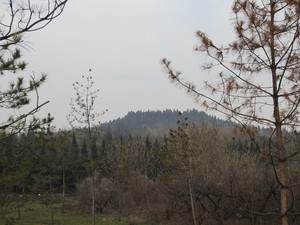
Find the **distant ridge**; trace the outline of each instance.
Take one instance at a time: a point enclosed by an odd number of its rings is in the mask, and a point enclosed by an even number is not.
[[[235,124],[233,122],[221,120],[213,116],[209,116],[204,112],[194,109],[181,112],[181,116],[178,110],[151,111],[142,111],[130,112],[122,118],[119,118],[115,120],[105,123],[100,126],[100,129],[105,132],[111,132],[115,136],[130,134],[135,135],[145,136],[147,135],[154,136],[163,135],[170,131],[169,130],[178,126],[177,123],[178,120],[183,120],[188,117],[188,121],[194,123],[195,125],[199,125],[204,122],[209,123],[221,128],[226,128],[231,127]]]

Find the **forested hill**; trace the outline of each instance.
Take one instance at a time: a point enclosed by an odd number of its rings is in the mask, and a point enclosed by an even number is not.
[[[176,128],[178,120],[183,120],[187,117],[189,122],[199,125],[204,122],[213,124],[219,127],[225,128],[228,127],[233,126],[233,122],[224,121],[208,115],[204,112],[195,109],[189,110],[180,113],[176,110],[152,111],[145,111],[129,112],[125,117],[121,118],[105,123],[101,125],[101,130],[105,132],[107,131],[111,131],[113,135],[129,134],[142,136],[147,135],[154,136],[166,134],[171,128]]]

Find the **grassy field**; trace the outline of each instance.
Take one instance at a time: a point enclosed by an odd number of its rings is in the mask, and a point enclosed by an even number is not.
[[[7,215],[6,218],[0,217],[0,225],[51,225],[51,215],[50,210],[47,206],[40,204],[32,204],[21,210],[21,218],[17,219],[18,217],[17,212]],[[53,217],[54,225],[92,225],[92,219],[90,215],[75,213],[71,212],[61,213],[59,205],[55,205],[53,212]],[[155,225],[152,223],[145,222],[135,223],[126,221],[126,219],[111,215],[96,215],[96,224],[99,225]]]

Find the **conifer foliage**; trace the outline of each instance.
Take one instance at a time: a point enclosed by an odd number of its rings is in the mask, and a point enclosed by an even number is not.
[[[28,46],[24,39],[24,35],[31,32],[37,31],[45,27],[62,13],[68,0],[49,0],[44,2],[31,0],[26,1],[20,0],[15,1],[11,0],[6,0],[1,2],[0,18],[0,78],[8,80],[7,77],[11,80],[10,76],[21,72],[26,68],[27,62],[22,60],[22,50]],[[36,93],[36,103],[33,109],[19,115],[10,116],[9,119],[1,118],[0,125],[0,130],[4,131],[6,135],[0,140],[2,140],[8,136],[11,136],[25,129],[30,129],[39,128],[39,125],[49,123],[48,119],[39,120],[33,117],[28,123],[29,117],[33,116],[41,107],[48,103],[48,102],[39,103],[38,87],[46,81],[46,75],[42,74],[39,78],[32,74],[27,82],[23,76],[18,77],[6,85],[2,85],[0,91],[0,105],[1,115],[9,114],[9,109],[18,109],[30,103],[29,93]]]
[[[76,129],[83,133],[85,144],[86,149],[83,148],[82,151],[83,155],[90,155],[90,161],[87,166],[90,167],[91,185],[92,198],[91,205],[91,210],[93,221],[93,225],[95,225],[95,176],[96,172],[95,165],[95,160],[97,159],[96,126],[100,114],[95,111],[95,102],[99,89],[94,90],[94,83],[93,78],[91,74],[92,69],[89,69],[89,76],[82,76],[83,83],[78,82],[74,82],[73,87],[76,93],[76,98],[71,100],[70,106],[71,112],[67,117],[68,120],[73,129]]]
[[[202,67],[206,70],[221,70],[215,82],[205,81],[206,92],[201,89],[191,82],[183,79],[180,72],[173,70],[169,60],[163,58],[162,63],[171,81],[185,89],[205,108],[225,114],[228,118],[239,122],[257,145],[259,151],[262,147],[255,142],[259,139],[258,133],[252,129],[252,125],[264,125],[270,129],[268,150],[270,160],[273,166],[276,179],[281,188],[280,193],[280,215],[283,225],[287,225],[290,210],[293,204],[292,195],[292,187],[296,184],[291,181],[292,171],[288,171],[288,165],[291,158],[298,154],[299,150],[291,152],[285,147],[287,142],[292,139],[291,133],[287,134],[285,130],[296,131],[300,124],[299,119],[300,89],[299,80],[300,44],[299,40],[300,4],[299,0],[235,0],[232,6],[236,39],[226,46],[219,46],[209,39],[208,35],[201,31],[195,32],[200,42],[195,51],[208,55],[211,60]]]

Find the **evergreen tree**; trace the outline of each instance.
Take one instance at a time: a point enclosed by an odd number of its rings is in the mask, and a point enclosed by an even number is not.
[[[91,186],[92,199],[91,204],[91,212],[93,221],[93,225],[95,225],[95,168],[96,170],[95,164],[97,156],[96,136],[95,135],[97,132],[96,125],[100,125],[97,119],[101,114],[95,112],[95,103],[99,89],[94,90],[94,83],[93,78],[91,74],[91,69],[89,69],[89,76],[82,76],[84,83],[76,82],[72,85],[76,93],[76,98],[71,100],[70,106],[71,112],[67,117],[68,120],[73,129],[76,129],[81,131],[84,137],[84,144],[82,150],[83,155],[89,154],[90,162],[89,164],[92,181]]]
[[[217,82],[204,82],[208,92],[188,81],[184,80],[180,72],[173,70],[169,60],[163,58],[162,63],[172,82],[186,89],[187,93],[191,94],[204,108],[213,110],[225,114],[228,118],[240,123],[251,139],[259,146],[256,141],[262,138],[254,126],[264,125],[270,129],[268,150],[270,162],[273,166],[274,174],[280,187],[280,216],[282,225],[289,225],[288,218],[292,208],[293,199],[292,188],[295,184],[293,171],[288,171],[289,163],[299,152],[296,148],[290,152],[286,147],[288,142],[294,138],[292,133],[286,134],[285,130],[296,131],[299,126],[300,103],[299,86],[300,77],[299,73],[300,53],[299,30],[300,19],[299,14],[299,0],[261,0],[257,1],[247,0],[235,0],[232,7],[232,12],[234,16],[234,27],[237,39],[225,47],[216,45],[203,31],[195,32],[201,43],[194,50],[208,56],[211,60],[202,67],[206,69],[220,69],[225,71],[219,73]],[[260,146],[258,150],[264,149]]]
[[[2,12],[1,18],[6,18],[1,20],[0,25],[0,76],[11,76],[14,74],[22,72],[26,67],[27,63],[21,59],[22,57],[22,52],[20,46],[24,45],[24,35],[34,31],[40,30],[46,26],[63,12],[65,6],[68,0],[51,0],[44,3],[29,0],[25,2],[21,1],[7,0],[1,3],[4,10]],[[40,103],[37,92],[38,88],[46,81],[46,75],[42,75],[38,78],[32,73],[27,83],[25,78],[21,76],[17,77],[14,81],[8,83],[6,87],[2,84],[0,91],[0,105],[1,115],[5,114],[4,111],[8,111],[11,109],[19,109],[30,103],[30,94],[36,93],[36,106],[32,109],[19,115],[12,115],[5,121],[4,117],[0,123],[0,130],[4,131],[5,135],[1,137],[0,142],[7,137],[14,135],[26,129],[32,129],[39,128],[40,125],[48,122],[44,119],[42,120],[36,119],[33,115],[43,106],[49,102]]]

